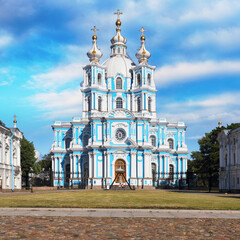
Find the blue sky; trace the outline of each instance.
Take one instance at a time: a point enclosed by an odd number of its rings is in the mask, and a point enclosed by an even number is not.
[[[156,67],[155,79],[158,91],[157,96],[157,107],[158,117],[166,117],[168,121],[185,121],[187,128],[186,140],[190,151],[198,149],[198,140],[207,132],[216,127],[220,115],[224,125],[240,121],[240,0],[234,0],[142,0],[138,1],[128,0],[117,1],[75,0],[43,0],[39,1],[19,0],[1,0],[0,5],[0,93],[1,111],[0,118],[8,127],[12,127],[13,115],[17,114],[18,126],[28,140],[33,141],[36,149],[45,155],[50,150],[53,139],[51,124],[56,120],[68,121],[74,116],[81,116],[81,103],[80,83],[83,78],[82,66],[89,62],[86,53],[91,47],[91,29],[95,24],[98,29],[98,46],[103,53],[102,62],[108,58],[110,53],[110,39],[115,35],[115,27],[116,15],[112,14],[118,9],[123,12],[121,16],[122,26],[122,35],[127,38],[128,54],[136,62],[135,54],[140,45],[140,34],[139,29],[143,26],[146,30],[146,46],[152,55],[148,63]]]

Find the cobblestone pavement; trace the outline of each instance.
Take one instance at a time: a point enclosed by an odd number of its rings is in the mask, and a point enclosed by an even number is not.
[[[0,239],[69,239],[216,239],[240,239],[240,219],[195,219],[173,218],[115,218],[101,217],[97,218],[87,217],[51,217],[47,216],[43,217],[16,216],[0,216]]]

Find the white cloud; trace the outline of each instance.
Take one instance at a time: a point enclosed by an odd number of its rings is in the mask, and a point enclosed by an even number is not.
[[[203,77],[211,75],[228,74],[240,74],[240,61],[224,61],[220,62],[212,61],[206,61],[204,62],[195,62],[197,63],[184,62],[178,63],[174,65],[164,66],[155,72],[155,77],[156,85],[160,87],[165,87],[169,85],[181,82],[190,82],[195,81],[196,78]]]
[[[71,82],[79,78],[82,78],[83,76],[82,64],[80,63],[71,63],[71,64],[59,66],[47,73],[43,73],[36,75],[32,76],[32,80],[28,81],[29,86],[33,88],[40,88],[44,90],[49,89],[56,89],[64,85],[69,82]]]
[[[240,42],[239,44],[240,35],[240,28],[229,28],[225,29],[217,29],[215,30],[198,32],[190,36],[184,43],[185,46],[189,46],[197,47],[203,45],[208,45],[223,47],[223,50],[227,49],[231,49],[240,48]]]
[[[194,4],[190,6],[192,7],[187,9],[186,9],[185,13],[181,15],[180,19],[178,19],[182,22],[204,21],[212,22],[216,22],[224,19],[231,18],[235,15],[239,15],[240,6],[240,2],[238,1],[233,0],[231,1],[227,0],[209,1],[204,1],[200,0],[202,1],[194,1]]]
[[[40,110],[44,112],[42,115],[48,119],[62,118],[71,117],[78,115],[78,116],[81,114],[82,110],[82,94],[79,89],[77,90],[66,90],[58,93],[54,92],[48,93],[40,93],[35,95],[31,97],[30,98],[31,103]]]
[[[0,36],[0,48],[6,47],[6,46],[11,44],[13,40],[13,38],[11,36],[7,35],[4,35]]]
[[[217,123],[221,116],[222,121],[227,123],[236,122],[240,122],[240,92],[230,92],[228,93],[224,93],[210,96],[206,96],[205,99],[192,101],[192,100],[181,102],[168,104],[164,106],[167,112],[160,115],[166,117],[170,121],[182,121],[193,124],[196,123],[201,123],[202,126],[207,122],[211,122],[213,121]]]

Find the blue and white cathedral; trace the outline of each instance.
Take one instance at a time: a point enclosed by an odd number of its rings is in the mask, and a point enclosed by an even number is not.
[[[121,22],[117,11],[116,34],[111,40],[111,57],[101,64],[99,59],[103,56],[97,45],[96,29],[94,26],[93,43],[91,50],[87,53],[90,63],[83,67],[84,73],[84,80],[81,88],[83,103],[82,117],[73,117],[72,121],[55,121],[52,127],[54,132],[54,142],[51,149],[52,156],[53,186],[67,186],[91,188],[108,188],[115,180],[114,185],[127,180],[130,185],[136,188],[150,188],[162,185],[170,185],[186,184],[187,158],[188,151],[185,141],[186,125],[182,122],[170,123],[164,118],[158,119],[156,115],[156,88],[154,78],[155,67],[147,64],[151,54],[146,50],[145,43],[144,28],[141,29],[141,45],[136,55],[139,64],[134,63],[127,53],[126,39],[121,34]],[[116,179],[118,169],[124,169],[124,179],[119,177]]]

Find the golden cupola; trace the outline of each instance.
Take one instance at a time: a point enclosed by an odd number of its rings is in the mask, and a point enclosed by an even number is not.
[[[102,53],[97,47],[97,40],[96,31],[99,29],[96,29],[95,25],[93,29],[90,29],[94,31],[93,37],[92,35],[93,42],[92,42],[93,44],[92,49],[87,52],[87,56],[89,57],[91,63],[92,62],[99,62],[99,61],[103,54]]]
[[[140,63],[147,63],[149,58],[150,58],[151,54],[150,55],[149,51],[146,50],[145,43],[145,39],[144,32],[147,31],[143,29],[143,26],[141,30],[138,30],[142,32],[142,34],[140,39],[141,41],[141,46],[137,53],[135,54],[137,55],[135,55],[139,62]]]

